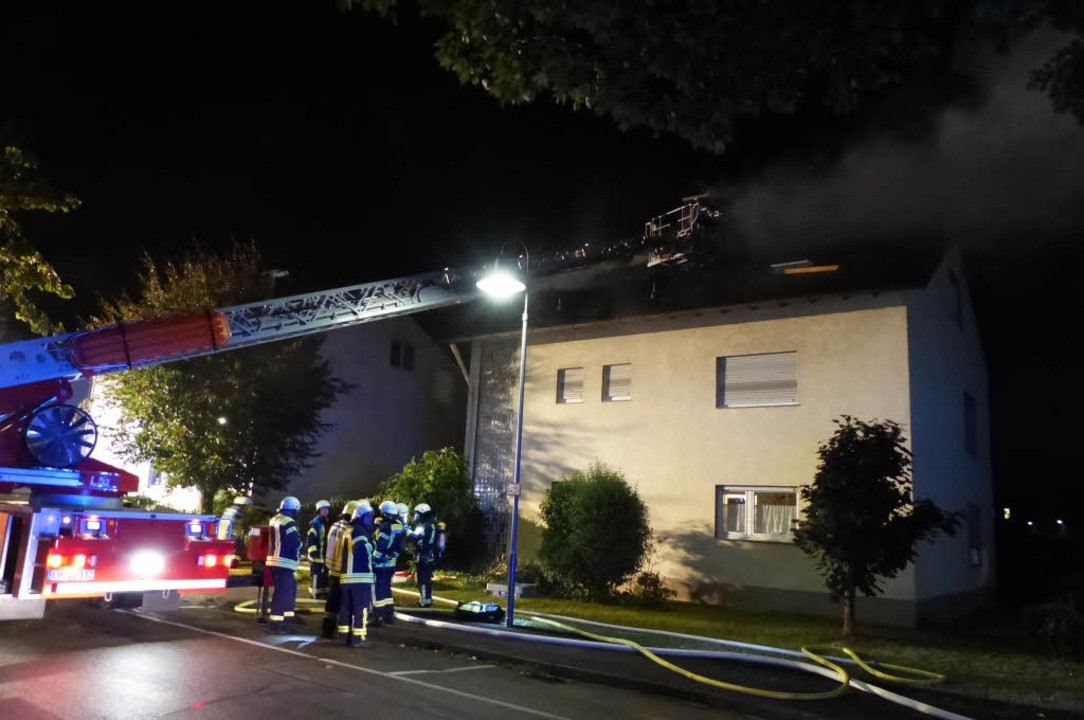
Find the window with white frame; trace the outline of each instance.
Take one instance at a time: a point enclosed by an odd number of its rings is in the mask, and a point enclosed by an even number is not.
[[[603,401],[624,401],[631,400],[632,390],[631,363],[605,365],[603,369]]]
[[[560,368],[557,374],[557,402],[562,404],[569,403],[583,403],[584,367]]]
[[[794,351],[777,353],[721,357],[717,357],[717,383],[716,406],[720,408],[783,405],[797,405],[797,384],[798,354]]]
[[[716,537],[724,539],[739,539],[790,542],[792,538],[792,526],[797,517],[797,490],[789,487],[762,487],[716,486]]]

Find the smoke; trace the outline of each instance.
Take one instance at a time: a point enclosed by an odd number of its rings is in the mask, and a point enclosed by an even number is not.
[[[1033,32],[1007,56],[985,53],[973,59],[971,72],[983,90],[984,101],[977,106],[933,108],[933,131],[919,139],[904,140],[884,134],[855,143],[830,169],[796,171],[793,166],[776,166],[740,188],[724,188],[719,194],[733,198],[727,213],[739,238],[758,251],[779,255],[792,250],[860,243],[894,242],[901,239],[952,238],[967,248],[1012,256],[1034,240],[1079,232],[1084,217],[1084,129],[1070,116],[1054,114],[1048,97],[1025,88],[1029,73],[1067,42],[1066,37],[1045,29]]]

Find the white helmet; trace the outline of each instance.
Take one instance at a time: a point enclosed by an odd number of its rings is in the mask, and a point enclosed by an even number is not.
[[[279,511],[297,511],[301,505],[300,501],[295,496],[287,496],[280,502]]]
[[[426,503],[420,503],[414,507],[414,512],[417,514],[423,514],[432,512],[432,508]]]
[[[387,500],[382,502],[379,507],[381,514],[390,517],[398,515],[398,507],[396,502],[391,500]]]
[[[366,515],[373,515],[374,513],[371,504],[366,500],[362,500],[357,503],[351,517],[351,521],[359,519]]]
[[[369,500],[367,499],[360,499],[362,500],[352,501],[352,503],[355,508],[363,508],[365,512],[375,512]]]
[[[324,508],[330,508],[330,501],[322,499],[317,502],[315,508],[317,512]]]

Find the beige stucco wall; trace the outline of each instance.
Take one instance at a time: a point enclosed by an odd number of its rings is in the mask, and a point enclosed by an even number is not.
[[[652,525],[661,537],[658,572],[711,596],[717,583],[754,592],[764,588],[823,593],[823,582],[808,559],[791,544],[714,539],[716,485],[797,487],[813,480],[817,444],[833,433],[832,419],[842,414],[909,422],[907,315],[902,296],[881,295],[851,298],[713,311],[532,333],[528,353],[525,403],[522,518],[537,518],[539,502],[553,479],[598,460],[623,470],[649,506]],[[716,357],[782,351],[798,352],[798,405],[785,407],[715,408]],[[625,403],[601,400],[603,365],[632,362],[633,398]],[[556,403],[558,368],[585,367],[584,403]],[[886,585],[885,599],[906,601],[915,598],[911,569]],[[531,553],[529,538],[520,553]]]

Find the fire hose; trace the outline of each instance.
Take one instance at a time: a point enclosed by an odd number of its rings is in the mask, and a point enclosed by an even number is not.
[[[964,716],[914,700],[852,677],[842,665],[853,664],[879,679],[907,685],[929,685],[945,681],[943,675],[929,671],[881,662],[878,667],[905,674],[888,673],[866,662],[853,649],[837,646],[805,646],[798,652],[786,649],[640,628],[633,628],[520,610],[533,623],[589,638],[582,640],[542,636],[428,619],[401,613],[396,614],[402,620],[426,626],[470,632],[505,638],[589,648],[638,652],[661,666],[697,682],[727,690],[771,699],[790,700],[812,700],[839,697],[851,686],[893,702],[944,720],[970,720]],[[738,685],[697,674],[665,659],[663,655],[692,658],[737,660],[797,669],[837,680],[839,684],[831,690],[820,692],[788,692]],[[739,652],[728,652],[649,647],[625,638],[595,633],[572,626],[570,622],[614,629],[620,631],[678,637],[763,653],[803,658],[803,661]],[[434,596],[433,601],[458,606],[458,601]],[[393,592],[418,597],[418,593],[394,587]],[[821,654],[825,652],[842,652],[846,659]]]

